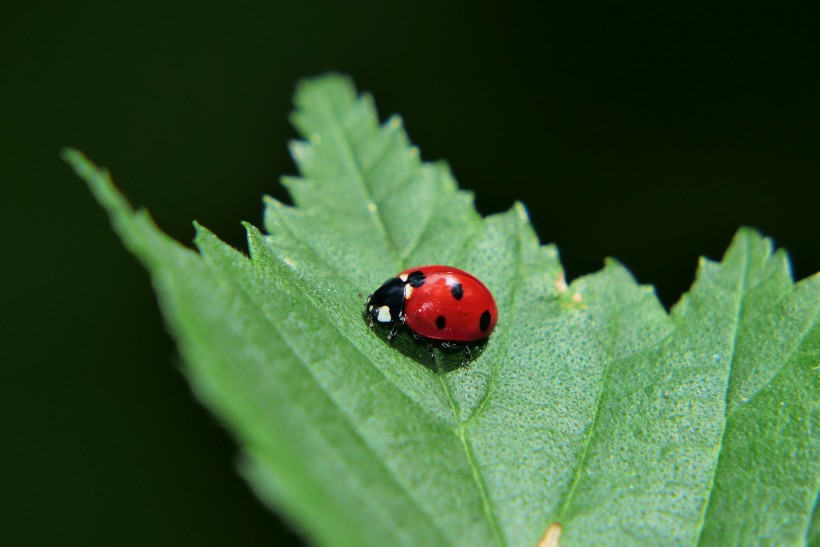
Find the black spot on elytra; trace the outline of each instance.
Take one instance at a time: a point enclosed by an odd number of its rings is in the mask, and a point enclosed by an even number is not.
[[[485,310],[480,317],[479,326],[481,331],[484,332],[489,328],[491,317],[489,310]]]
[[[425,274],[421,271],[414,271],[408,275],[407,281],[411,286],[415,288],[419,287],[423,285],[425,281]]]
[[[446,322],[445,317],[441,315],[437,317],[435,322],[438,329],[440,330],[444,328],[446,324]]]
[[[455,283],[455,284],[451,286],[451,293],[453,297],[457,300],[460,300],[463,296],[463,288],[461,284],[459,283]]]

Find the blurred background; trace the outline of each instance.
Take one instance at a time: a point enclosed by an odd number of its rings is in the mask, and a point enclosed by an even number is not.
[[[233,469],[237,447],[215,420],[195,401],[178,369],[178,357],[162,323],[147,275],[117,240],[83,183],[57,158],[61,146],[76,146],[107,168],[132,203],[147,207],[164,230],[189,245],[195,218],[234,246],[245,248],[241,219],[261,226],[262,194],[288,200],[277,179],[296,171],[285,144],[296,135],[287,120],[295,81],[329,70],[346,72],[375,97],[382,117],[399,112],[425,160],[447,159],[462,187],[473,190],[481,213],[496,213],[524,200],[542,241],[557,243],[570,279],[599,269],[606,255],[622,260],[641,283],[653,284],[669,308],[691,284],[699,254],[719,259],[739,225],[753,225],[790,251],[798,279],[820,270],[817,190],[820,179],[820,85],[818,33],[812,8],[771,4],[763,9],[669,4],[635,7],[612,3],[526,3],[244,2],[129,2],[39,3],[11,0],[0,6],[0,145],[3,356],[0,373],[0,545],[267,545],[299,541],[287,525],[263,509]]]

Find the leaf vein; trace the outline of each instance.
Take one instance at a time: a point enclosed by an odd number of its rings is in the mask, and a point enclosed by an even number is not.
[[[820,304],[815,312],[815,319],[811,321],[800,335],[798,339],[789,352],[784,358],[779,366],[769,378],[767,382],[762,382],[758,388],[746,398],[743,405],[739,404],[732,408],[726,418],[727,424],[736,412],[757,397],[763,391],[764,387],[782,373],[791,362],[793,356],[802,346],[806,338],[814,328],[820,318],[820,315],[817,315],[820,310]]]
[[[483,476],[475,462],[470,444],[467,438],[467,433],[464,423],[460,422],[455,404],[452,397],[451,391],[443,375],[439,374],[439,380],[446,395],[455,419],[458,430],[456,434],[461,442],[469,466],[472,472],[474,480],[479,491],[486,519],[490,527],[497,545],[505,545],[495,514],[492,508]]]
[[[724,414],[728,404],[728,396],[731,383],[732,372],[737,356],[737,344],[743,316],[750,266],[750,241],[745,241],[743,275],[741,279],[739,300],[735,317],[735,327],[731,351],[732,358],[729,362],[729,369],[726,379],[726,388],[724,396]],[[714,490],[714,484],[720,464],[723,441],[727,426],[727,421],[724,417],[717,447],[716,457],[709,480],[706,499],[702,508],[698,525],[698,535],[695,545],[700,545],[705,527],[706,519]]]
[[[343,116],[337,112],[333,104],[324,100],[321,104],[328,115],[329,121],[328,126],[334,134],[344,155],[344,159],[369,202],[376,204],[377,201],[367,180],[366,172],[343,126],[342,120]],[[399,253],[380,210],[378,205],[372,215],[376,225],[382,235],[396,265],[400,269]]]
[[[518,302],[518,295],[522,282],[521,244],[520,235],[516,240],[516,256],[518,265],[513,283],[509,300],[509,317],[515,317],[514,310]],[[487,390],[479,403],[469,417],[465,421],[465,426],[471,422],[483,413],[487,403],[492,399],[498,374],[498,369],[500,365],[494,364],[491,370],[490,377],[487,384]],[[509,328],[499,342],[499,349],[496,353],[500,355],[507,352],[512,345],[508,342],[512,337],[513,328]]]
[[[768,381],[760,384],[760,387],[755,390],[755,392],[748,396],[742,405],[736,405],[726,417],[727,425],[737,411],[752,402],[756,397],[762,393],[765,387],[770,384],[787,369],[794,355],[802,346],[810,332],[813,330],[820,316],[816,316],[802,333],[797,341],[789,352],[787,356],[783,358],[782,364],[778,367],[776,372],[772,374]]]
[[[373,461],[381,461],[381,457],[374,451],[372,446],[353,424],[343,409],[322,384],[308,365],[308,361],[299,348],[281,328],[277,322],[271,320],[267,314],[254,305],[254,298],[245,285],[230,275],[227,277],[232,285],[238,288],[238,292],[249,302],[250,309],[256,310],[263,320],[277,332],[308,373],[313,379],[316,386],[320,389],[327,399],[337,410],[337,416],[345,422],[352,434],[372,456]],[[400,491],[404,493],[428,520],[431,526],[443,539],[448,536],[441,530],[436,519],[425,510],[423,505],[419,504],[407,487],[398,477],[393,469],[385,465],[381,466]],[[348,340],[355,350],[366,356],[355,344]],[[373,511],[382,512],[381,507],[376,504]],[[403,393],[400,388],[396,390]],[[387,520],[391,520],[389,514]],[[253,266],[254,261],[250,260]],[[309,299],[313,304],[313,299]]]
[[[581,475],[586,463],[592,438],[601,413],[601,402],[603,394],[606,389],[607,383],[612,366],[612,346],[614,345],[617,332],[617,319],[620,315],[621,310],[620,306],[613,304],[614,309],[613,316],[610,320],[609,332],[606,349],[605,363],[600,388],[596,397],[595,408],[595,413],[587,431],[582,453],[576,469],[574,478],[558,513],[557,521],[561,522],[567,509],[572,501],[577,487],[581,480]]]
[[[368,362],[377,370],[388,383],[404,396],[407,401],[430,419],[443,428],[445,427],[444,422],[428,411],[415,400],[404,392],[379,366],[371,354],[365,351],[353,340],[341,326],[345,323],[341,320],[337,321],[328,321],[328,324],[360,354]],[[293,240],[299,243],[312,254],[315,259],[330,269],[332,269],[325,259],[309,245],[299,238],[295,234],[286,223],[280,221],[280,225],[286,230]],[[310,302],[315,309],[326,315],[328,309],[312,298],[309,291],[305,291],[307,301]],[[269,245],[267,241],[263,239],[264,244]],[[350,284],[350,281],[346,280]]]

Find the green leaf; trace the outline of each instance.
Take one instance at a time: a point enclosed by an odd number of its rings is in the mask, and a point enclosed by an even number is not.
[[[817,500],[815,500],[815,504],[813,517],[810,529],[808,535],[807,540],[807,544],[813,547],[820,546],[820,507],[818,507]]]
[[[820,275],[793,284],[786,255],[749,228],[740,231],[720,264],[702,260],[693,288],[668,315],[650,287],[638,286],[625,268],[610,260],[601,271],[566,284],[554,246],[540,246],[522,206],[482,219],[474,210],[471,195],[458,190],[446,165],[421,162],[396,117],[380,125],[370,96],[359,96],[346,78],[330,75],[300,84],[294,121],[305,140],[291,145],[302,176],[284,179],[295,206],[266,199],[265,234],[247,224],[250,258],[226,245],[197,224],[196,253],[162,234],[144,212],[134,212],[113,186],[106,171],[97,169],[76,150],[64,154],[109,213],[126,246],[148,267],[195,392],[233,432],[243,451],[242,470],[261,498],[287,516],[317,544],[330,545],[534,545],[554,523],[563,545],[652,544],[664,545],[800,544],[808,541],[820,484],[820,326]],[[402,268],[441,262],[472,271],[490,287],[499,304],[499,326],[471,366],[459,367],[460,355],[437,351],[434,365],[406,332],[391,346],[363,320],[363,297]]]

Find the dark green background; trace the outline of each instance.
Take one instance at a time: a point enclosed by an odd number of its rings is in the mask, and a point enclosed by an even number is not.
[[[327,2],[261,3],[102,3],[38,5],[17,0],[0,6],[0,179],[2,183],[2,365],[0,369],[0,545],[269,545],[289,536],[286,528],[259,505],[232,467],[237,448],[212,417],[193,399],[179,370],[174,345],[165,333],[147,276],[121,246],[83,184],[58,159],[59,148],[71,144],[111,169],[118,184],[134,203],[148,207],[162,228],[185,243],[192,239],[191,219],[197,219],[236,246],[244,246],[240,219],[261,225],[262,193],[286,199],[277,177],[295,172],[285,145],[295,134],[286,121],[296,80],[331,69],[352,74],[360,88],[374,92],[382,116],[399,111],[425,159],[448,159],[461,185],[476,192],[479,211],[493,214],[523,199],[543,242],[557,242],[570,278],[599,269],[605,255],[623,260],[641,282],[655,284],[668,307],[691,283],[699,254],[719,259],[739,225],[755,226],[791,251],[798,278],[819,270],[816,188],[820,179],[820,86],[816,15],[798,6],[756,8],[596,5],[567,2],[533,8],[514,3]]]

